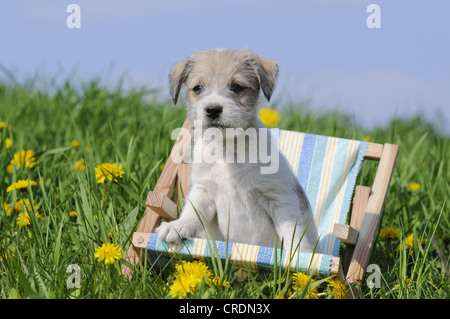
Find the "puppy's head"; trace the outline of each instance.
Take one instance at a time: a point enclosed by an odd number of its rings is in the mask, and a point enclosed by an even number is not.
[[[173,68],[170,75],[170,87],[173,100],[176,104],[182,85],[186,87],[187,114],[192,123],[200,119],[203,127],[232,128],[247,128],[255,124],[257,105],[260,89],[268,101],[271,97],[278,74],[278,65],[272,60],[260,57],[248,50],[241,51],[233,50],[209,50],[195,53],[186,59],[176,64]]]

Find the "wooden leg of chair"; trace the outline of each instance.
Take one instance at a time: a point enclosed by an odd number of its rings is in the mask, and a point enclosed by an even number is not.
[[[350,226],[359,232],[361,228],[362,223],[367,206],[369,196],[371,191],[369,187],[357,185],[355,191],[351,216],[350,222]],[[344,261],[343,267],[345,275],[346,274],[350,264],[352,256],[354,251],[355,245],[346,245]]]
[[[348,271],[346,276],[349,283],[355,283],[359,285],[363,280],[366,268],[368,264],[375,236],[380,222],[385,200],[398,153],[398,145],[385,144],[372,188],[372,192],[369,198],[365,215],[361,227],[359,235]]]
[[[188,164],[181,164],[178,169],[178,180],[179,180],[181,184],[181,188],[183,197],[185,197],[188,195],[189,189],[189,180],[190,168]]]
[[[130,245],[125,258],[130,264],[134,266],[138,264],[140,260],[140,257],[138,253],[133,246],[134,245]],[[129,267],[127,265],[123,264],[121,268],[121,274],[125,276],[128,280],[129,281],[131,281],[133,277],[133,270]]]
[[[137,232],[152,232],[160,223],[161,217],[150,209],[151,208],[147,207],[144,218],[139,225]],[[125,259],[133,266],[138,264],[140,260],[140,254],[131,243],[127,252]],[[132,280],[133,271],[127,266],[122,264],[121,270],[121,274],[125,275],[128,280]]]

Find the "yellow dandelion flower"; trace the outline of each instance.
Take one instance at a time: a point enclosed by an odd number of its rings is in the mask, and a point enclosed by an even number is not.
[[[21,200],[17,201],[14,205],[14,212],[19,212],[19,214],[16,219],[17,223],[17,226],[21,227],[30,225],[31,223],[31,218],[28,212],[32,212],[32,207],[31,203],[27,198],[25,201]],[[34,204],[33,206],[36,218],[41,222],[45,219],[43,215],[38,212],[37,210],[39,206],[38,204]]]
[[[398,228],[391,227],[388,227],[380,229],[379,236],[382,238],[395,238],[399,236],[401,232]]]
[[[2,209],[6,212],[6,216],[10,216],[12,212],[12,209],[10,204],[4,203],[2,205]]]
[[[10,138],[6,138],[5,141],[5,147],[6,149],[10,149],[12,145],[12,140]],[[2,139],[0,139],[0,144],[2,143]]]
[[[7,188],[7,192],[9,192],[15,190],[26,190],[30,184],[31,187],[34,186],[38,185],[38,183],[34,181],[24,180],[19,180],[11,185]]]
[[[16,201],[14,205],[14,212],[18,212],[27,211],[29,212],[32,211],[32,206],[30,201],[28,200],[30,199],[25,199],[25,201],[21,199],[21,200]],[[35,203],[34,204],[33,207],[36,212],[39,206],[39,205]]]
[[[412,248],[413,250],[414,246],[414,238],[413,234],[409,235],[403,242],[403,245],[404,243],[406,249]]]
[[[405,247],[406,250],[411,249],[411,254],[415,247],[414,242],[414,235],[412,234],[408,235],[403,241],[401,245],[401,248]],[[418,243],[421,244],[425,243],[425,239],[424,239],[421,237],[420,236],[417,240]]]
[[[117,163],[105,163],[98,165],[95,167],[96,177],[97,183],[104,183],[106,179],[116,182],[118,181],[117,177],[122,178],[125,173],[123,166]]]
[[[287,299],[292,295],[292,291],[293,290],[289,289],[285,292],[281,291],[279,291],[275,294],[274,299]]]
[[[17,222],[17,226],[22,227],[23,227],[27,226],[31,224],[31,219],[28,213],[29,212],[24,211],[20,213],[16,219]]]
[[[83,159],[79,159],[81,160],[77,160],[74,164],[73,169],[76,170],[86,170],[85,160]]]
[[[5,145],[6,149],[10,149],[12,146],[12,142],[11,138],[6,138],[5,141]]]
[[[420,189],[421,185],[418,183],[414,182],[410,182],[408,185],[407,191],[410,192],[417,191]]]
[[[164,168],[165,166],[165,163],[161,163],[159,167],[160,169],[161,172]]]
[[[41,222],[45,220],[43,219],[45,219],[43,215],[38,212],[36,212],[35,214],[36,218]]]
[[[219,276],[215,276],[208,282],[210,286],[212,285],[216,286],[229,287],[230,285],[229,281],[226,280]]]
[[[285,299],[285,295],[281,293],[276,293],[274,297],[274,299]]]
[[[12,212],[18,213],[25,212],[31,212],[34,207],[34,209],[35,213],[36,211],[36,216],[40,218],[41,219],[43,219],[43,216],[37,212],[37,210],[39,206],[38,204],[34,204],[32,208],[31,203],[29,199],[25,199],[25,202],[23,199],[19,199],[21,200],[16,201],[12,207],[11,206],[10,204],[3,203],[2,206],[3,210],[6,212],[6,216],[10,216]]]
[[[328,285],[331,289],[331,294],[334,300],[335,299],[346,299],[347,297],[347,288],[345,284],[338,278],[334,277],[328,281]]]
[[[190,294],[194,293],[198,286],[204,281],[209,285],[214,284],[214,279],[210,278],[212,274],[204,262],[200,261],[196,261],[188,262],[183,260],[182,263],[175,266],[176,270],[175,274],[175,278],[172,283],[169,293],[171,297],[176,298],[183,298]],[[218,284],[220,283],[220,279],[215,279]],[[225,284],[225,281],[222,283]]]
[[[187,274],[180,276],[176,277],[173,281],[169,291],[169,295],[173,298],[177,298],[181,299],[186,297],[189,294],[193,294],[197,288],[197,286],[203,281],[199,277],[193,274]]]
[[[1,131],[6,128],[8,128],[8,126],[9,126],[7,122],[0,122],[0,131]]]
[[[367,136],[363,138],[363,141],[371,143],[374,142],[374,137],[370,136]]]
[[[299,272],[293,274],[293,287],[296,292],[300,292],[307,288],[308,281],[310,278],[309,276],[303,273]],[[317,288],[311,289],[310,288],[310,286],[316,281],[313,279],[311,279],[308,286],[309,291],[305,296],[306,299],[317,299],[318,297],[318,292]]]
[[[281,120],[281,117],[275,110],[266,108],[261,108],[259,111],[259,117],[263,123],[263,124],[269,128],[273,128],[276,127]]]
[[[183,260],[182,263],[175,266],[176,270],[175,276],[178,276],[188,274],[188,275],[192,274],[198,277],[202,280],[211,276],[211,272],[207,266],[203,261],[197,261],[197,260],[190,262]]]
[[[109,243],[105,243],[100,247],[96,248],[96,253],[95,251],[94,257],[96,258],[99,263],[103,261],[104,261],[105,265],[113,264],[118,260],[122,259],[122,249],[116,244]]]
[[[70,211],[69,214],[70,217],[73,218],[77,218],[78,214],[76,211]]]
[[[78,150],[80,146],[80,143],[76,140],[75,140],[71,142],[71,145],[73,149]]]
[[[21,167],[27,168],[31,168],[35,166],[39,163],[34,156],[34,152],[31,150],[22,150],[20,151],[15,153],[12,160],[11,160],[9,165],[8,166],[8,171],[11,175],[12,173],[14,168],[18,169]]]

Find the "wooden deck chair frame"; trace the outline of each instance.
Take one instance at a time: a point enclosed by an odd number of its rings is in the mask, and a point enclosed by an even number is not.
[[[362,186],[356,186],[355,189],[349,225],[345,224],[335,224],[333,234],[346,245],[344,259],[342,263],[339,258],[334,259],[335,264],[330,273],[335,273],[351,287],[348,297],[353,298],[357,297],[367,267],[382,214],[391,179],[398,153],[398,145],[369,143],[363,160],[370,160],[379,161],[372,187]],[[146,246],[143,240],[143,235],[153,232],[163,218],[169,221],[177,218],[177,210],[178,192],[175,192],[174,201],[170,200],[178,183],[180,183],[183,197],[187,196],[188,190],[189,165],[182,163],[178,164],[173,161],[174,156],[180,156],[186,144],[190,142],[180,135],[176,141],[154,189],[148,193],[145,214],[134,235],[125,259],[132,265],[136,265],[141,259]],[[121,272],[131,280],[132,276],[132,270],[124,265]],[[183,128],[193,132],[189,122],[187,119],[184,123]]]

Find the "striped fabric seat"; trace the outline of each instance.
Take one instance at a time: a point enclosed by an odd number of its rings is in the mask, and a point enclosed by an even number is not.
[[[168,258],[178,256],[184,259],[215,257],[224,260],[228,258],[231,264],[258,271],[272,267],[276,264],[282,267],[290,267],[293,271],[312,272],[321,275],[328,275],[333,262],[333,258],[339,255],[340,242],[333,234],[333,228],[336,223],[345,223],[357,177],[368,143],[354,140],[316,135],[276,129],[271,129],[271,135],[278,143],[279,149],[287,159],[309,199],[320,238],[315,254],[301,253],[292,254],[284,250],[238,243],[215,242],[203,239],[185,240],[179,246],[159,240],[155,234],[149,234],[147,249],[151,262],[166,263]]]
[[[285,155],[305,192],[310,202],[320,239],[317,252],[323,254],[338,256],[340,243],[332,234],[334,224],[340,224],[345,223],[356,181],[367,147],[369,143],[353,140],[272,129],[273,135],[278,138],[280,151]]]
[[[181,244],[174,244],[158,239],[156,234],[150,232],[146,248],[150,261],[154,264],[161,266],[165,266],[173,259],[181,259],[186,260],[214,258],[216,260],[220,259],[223,263],[228,259],[233,266],[240,267],[254,272],[259,271],[264,272],[271,268],[276,264],[283,269],[290,267],[293,271],[310,272],[320,276],[325,276],[330,274],[334,256],[321,254],[301,253],[290,254],[285,250],[268,247],[202,239],[183,240]]]

